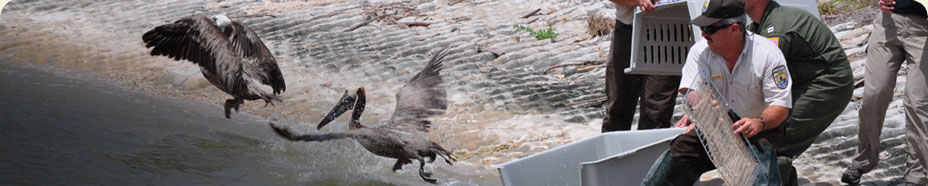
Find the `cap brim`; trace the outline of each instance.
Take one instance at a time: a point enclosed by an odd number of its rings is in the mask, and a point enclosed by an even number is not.
[[[692,20],[690,23],[696,25],[700,27],[703,27],[711,25],[721,20],[722,19],[708,17],[704,15],[700,15],[700,16]]]

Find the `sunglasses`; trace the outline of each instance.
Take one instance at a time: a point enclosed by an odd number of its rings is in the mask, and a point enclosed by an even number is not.
[[[720,30],[724,28],[726,28],[734,24],[726,24],[724,25],[715,26],[709,25],[711,26],[700,27],[701,30],[707,35],[711,35]]]

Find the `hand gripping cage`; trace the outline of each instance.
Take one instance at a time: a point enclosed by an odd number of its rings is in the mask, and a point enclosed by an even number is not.
[[[767,172],[769,166],[762,163],[757,151],[747,138],[739,134],[735,134],[731,124],[738,117],[731,110],[728,104],[711,81],[698,78],[689,87],[688,91],[684,94],[682,110],[696,126],[696,131],[709,157],[721,175],[726,185],[741,186],[754,185],[756,178]]]

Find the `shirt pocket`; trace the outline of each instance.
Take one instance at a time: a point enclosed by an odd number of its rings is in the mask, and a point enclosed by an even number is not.
[[[729,101],[733,108],[737,106],[741,108],[739,113],[744,114],[757,114],[752,110],[757,110],[757,108],[765,108],[764,101],[764,96],[761,87],[758,83],[750,82],[736,82],[732,84],[735,87],[728,87],[733,90],[734,90],[736,97],[730,99]],[[753,117],[753,115],[749,116],[741,116],[744,117]],[[733,99],[734,101],[730,100]]]

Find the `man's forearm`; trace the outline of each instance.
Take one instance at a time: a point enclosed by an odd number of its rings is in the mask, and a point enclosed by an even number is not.
[[[641,1],[643,0],[608,0],[613,2],[612,3],[623,6],[632,7],[641,6]]]
[[[788,115],[790,109],[789,108],[777,105],[773,105],[767,107],[758,117],[763,118],[765,127],[761,130],[766,130],[775,128],[779,126],[783,122],[784,122]]]
[[[630,7],[639,6],[639,0],[609,0],[612,2],[618,5],[623,6]]]

